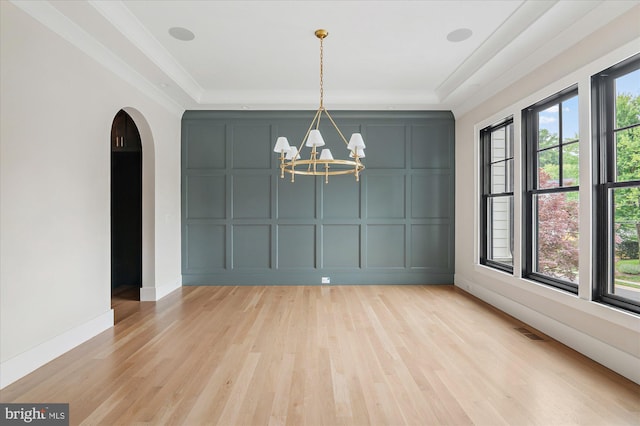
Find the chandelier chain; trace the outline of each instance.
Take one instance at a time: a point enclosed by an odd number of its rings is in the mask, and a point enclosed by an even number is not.
[[[323,99],[324,95],[323,80],[323,38],[320,38],[320,107],[323,108]]]

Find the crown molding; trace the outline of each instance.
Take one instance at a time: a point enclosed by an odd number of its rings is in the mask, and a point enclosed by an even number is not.
[[[217,90],[205,92],[201,100],[199,107],[211,109],[239,109],[237,108],[288,110],[292,109],[313,110],[319,106],[319,95],[317,91],[306,90]],[[358,109],[369,110],[406,109],[410,110],[433,109],[442,109],[438,98],[430,91],[408,90],[395,91],[377,90],[331,90],[325,97],[325,105],[331,110],[341,110]]]
[[[481,44],[435,91],[440,101],[445,101],[480,70],[489,64],[517,38],[521,36],[525,30],[538,20],[557,3],[557,0],[552,1],[523,2],[486,41]],[[519,35],[514,37],[514,33]]]
[[[48,1],[24,1],[10,0],[14,5],[23,11],[99,63],[107,69],[171,112],[179,115],[183,113],[184,107],[162,91],[93,37],[59,11]]]
[[[639,4],[636,2],[611,0],[576,3],[561,1],[545,13],[545,19],[539,19],[533,23],[507,46],[470,77],[467,81],[462,83],[460,88],[443,100],[451,105],[456,117],[460,117],[532,72],[562,54],[585,38],[626,13]],[[570,26],[565,25],[567,20],[574,22]],[[480,80],[487,84],[473,84]],[[539,40],[545,36],[546,40]],[[535,40],[536,34],[539,39]]]
[[[189,95],[193,101],[200,103],[204,90],[194,79],[141,23],[133,13],[119,0],[102,1],[94,0],[87,0],[88,4],[95,8],[101,15],[168,76],[177,85]]]

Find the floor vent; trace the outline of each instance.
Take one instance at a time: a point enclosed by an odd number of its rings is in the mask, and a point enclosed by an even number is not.
[[[546,340],[536,334],[523,327],[516,327],[515,330],[519,332],[531,340],[543,341]]]

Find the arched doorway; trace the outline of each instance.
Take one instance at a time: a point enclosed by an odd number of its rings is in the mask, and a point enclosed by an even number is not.
[[[112,298],[116,295],[118,299],[135,300],[140,300],[140,289],[142,285],[143,269],[142,240],[143,236],[142,195],[142,143],[139,130],[131,116],[121,109],[116,115],[113,121],[111,131],[111,284]]]

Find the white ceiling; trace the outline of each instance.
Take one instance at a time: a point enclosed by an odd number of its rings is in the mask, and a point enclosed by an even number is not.
[[[430,1],[250,1],[57,0],[14,3],[97,59],[156,97],[183,109],[316,109],[319,101],[319,41],[313,34],[317,28],[326,28],[330,34],[324,43],[325,105],[330,109],[447,109],[459,114],[467,111],[492,93],[503,88],[636,5],[639,1],[588,0]],[[168,34],[170,27],[184,27],[196,34],[193,41],[179,41]],[[474,34],[464,42],[449,42],[446,35],[459,28],[470,28]]]

